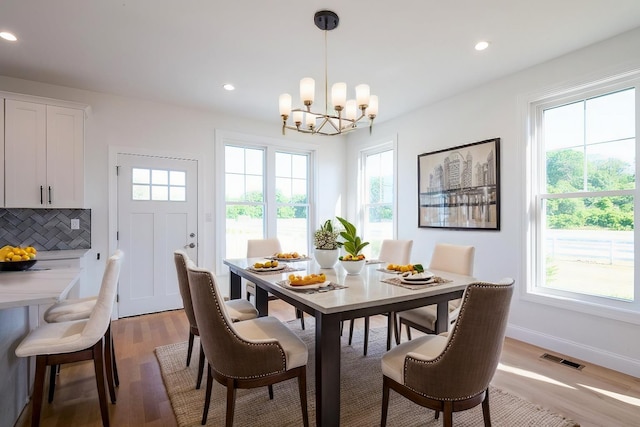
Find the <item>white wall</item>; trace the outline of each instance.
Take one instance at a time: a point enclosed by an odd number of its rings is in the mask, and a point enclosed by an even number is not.
[[[202,200],[198,202],[202,219],[215,212],[215,186],[214,149],[216,132],[232,132],[259,136],[269,140],[277,140],[279,145],[292,146],[302,142],[315,148],[320,170],[317,188],[319,204],[316,214],[320,219],[334,216],[336,205],[342,209],[343,190],[347,187],[342,179],[346,152],[343,138],[336,139],[310,136],[288,132],[286,136],[281,135],[280,119],[274,107],[274,122],[264,123],[231,117],[221,113],[158,103],[143,100],[45,84],[0,76],[0,91],[4,91],[78,102],[88,104],[90,108],[85,127],[85,207],[92,209],[92,248],[87,258],[86,267],[94,285],[83,286],[80,296],[97,294],[105,258],[116,247],[110,247],[109,220],[109,182],[116,170],[109,170],[109,147],[126,147],[135,152],[140,151],[189,156],[200,160],[204,172]],[[215,218],[213,222],[200,222],[204,229],[199,231],[200,263],[203,267],[214,269],[218,255],[215,251]],[[127,259],[135,259],[135,254],[127,254]],[[97,252],[101,254],[100,262],[96,260]]]
[[[387,122],[374,128],[374,134],[398,133],[398,218],[398,239],[414,239],[413,258],[417,261],[428,262],[435,242],[442,241],[459,244],[471,244],[476,247],[475,276],[485,280],[497,280],[506,276],[514,277],[519,288],[512,303],[508,335],[543,347],[640,377],[640,325],[614,320],[522,300],[525,283],[525,268],[524,261],[526,218],[524,191],[526,183],[525,176],[524,100],[529,94],[586,81],[596,76],[640,67],[640,33],[639,29],[464,93],[431,105],[403,118]],[[453,146],[476,142],[495,137],[501,137],[501,231],[457,231],[434,229],[418,229],[417,224],[417,155]],[[348,137],[348,159],[355,162],[358,150],[372,142],[368,135],[353,134]],[[349,194],[353,196],[356,189],[349,187]]]

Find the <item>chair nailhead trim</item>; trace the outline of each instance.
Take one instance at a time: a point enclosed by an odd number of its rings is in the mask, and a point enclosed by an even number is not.
[[[431,396],[406,385],[406,373],[408,362],[409,361],[419,364],[429,365],[438,363],[443,357],[456,339],[458,334],[456,334],[458,322],[464,316],[465,306],[465,301],[469,298],[470,292],[473,292],[473,287],[494,288],[500,287],[505,285],[497,285],[493,283],[483,282],[475,282],[469,286],[464,294],[464,299],[461,303],[458,318],[451,333],[451,338],[449,339],[445,348],[435,359],[427,361],[417,359],[407,356],[405,357],[404,368],[405,375],[404,382],[406,387],[423,396],[436,400],[446,400],[450,401],[465,400],[478,395],[478,393],[463,397],[448,397],[444,398]]]
[[[258,375],[255,375],[247,377],[240,377],[228,375],[217,371],[222,375],[232,378],[257,378],[266,377],[277,373],[286,371],[286,357],[282,346],[278,343],[255,343],[245,340],[239,336],[229,327],[217,297],[214,284],[211,278],[211,274],[202,272],[201,274],[206,274],[210,290],[214,297],[214,299],[218,316],[224,319],[224,323],[227,330],[241,344],[260,347],[272,347],[274,346],[279,350],[281,357],[283,369],[275,372]]]

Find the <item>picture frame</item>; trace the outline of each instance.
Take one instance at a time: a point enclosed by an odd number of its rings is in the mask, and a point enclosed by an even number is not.
[[[418,226],[422,228],[442,228],[464,230],[500,230],[500,137],[418,155]]]

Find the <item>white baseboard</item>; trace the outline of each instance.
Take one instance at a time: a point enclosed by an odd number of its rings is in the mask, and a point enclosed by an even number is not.
[[[512,325],[508,325],[506,335],[508,337],[541,347],[550,351],[554,351],[566,356],[574,357],[578,359],[630,375],[635,377],[640,378],[640,360],[627,357],[616,354],[597,348],[592,347],[528,329]]]

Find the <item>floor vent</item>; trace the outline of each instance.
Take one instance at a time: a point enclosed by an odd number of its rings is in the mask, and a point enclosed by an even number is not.
[[[546,353],[545,353],[540,356],[543,359],[564,365],[570,367],[574,369],[580,370],[585,367],[584,366],[584,365],[568,360],[564,359],[563,358]]]

